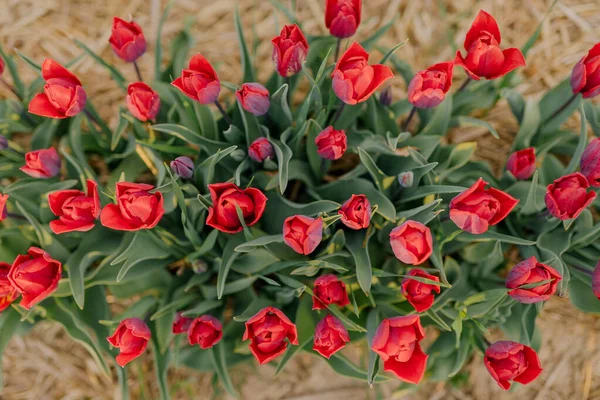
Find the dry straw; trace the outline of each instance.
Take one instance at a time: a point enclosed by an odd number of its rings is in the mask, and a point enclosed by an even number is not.
[[[397,53],[416,69],[453,57],[455,50],[461,46],[466,30],[479,8],[491,12],[500,23],[504,46],[521,46],[532,33],[550,5],[550,0],[365,0],[362,24],[356,38],[361,39],[391,20],[396,22],[381,44],[389,47],[408,38],[410,42]],[[46,55],[64,63],[82,53],[72,40],[76,38],[120,67],[128,78],[135,79],[131,65],[123,65],[112,54],[107,41],[112,17],[132,15],[145,30],[148,37],[154,37],[165,0],[4,0],[0,18],[0,41],[6,49],[17,49],[40,62]],[[515,399],[600,399],[600,348],[598,342],[600,319],[576,311],[565,300],[553,299],[546,306],[539,321],[543,339],[541,358],[546,370],[541,379],[514,394],[500,394],[480,362],[472,363],[470,384],[459,389],[446,385],[426,384],[419,393],[408,395],[412,399]],[[2,360],[6,387],[1,399],[112,399],[117,392],[115,383],[104,377],[83,348],[75,344],[56,325],[41,323],[25,336],[12,339]],[[272,72],[270,39],[286,19],[266,0],[176,0],[170,17],[164,27],[165,44],[188,22],[196,42],[192,51],[200,52],[217,65],[222,80],[236,82],[240,76],[238,48],[233,24],[233,8],[238,3],[249,40],[259,41],[255,61],[262,80]],[[536,97],[568,76],[574,63],[600,38],[600,0],[561,0],[544,23],[540,39],[528,55],[528,65],[522,72],[523,82],[517,90],[529,96]],[[241,367],[234,375],[235,382],[242,385],[242,398],[255,400],[282,399],[310,400],[343,398],[347,400],[374,398],[375,394],[359,382],[341,378],[328,370],[328,366],[311,358],[299,357],[279,378],[272,380],[273,369],[267,366],[256,369]],[[502,167],[517,125],[506,104],[501,103],[485,117],[500,133],[501,141],[494,140],[483,129],[463,129],[450,133],[451,141],[478,141],[477,157],[491,162],[496,169]],[[88,58],[73,67],[103,117],[114,120],[115,111],[124,103],[122,92],[109,80],[108,73]],[[211,377],[177,368],[170,377],[175,399],[211,399]],[[155,399],[157,391],[151,363],[135,363],[129,372],[132,398]],[[324,0],[297,0],[297,12],[306,32],[322,35],[326,32],[323,20]],[[152,57],[141,57],[142,70],[148,77],[152,72]],[[405,95],[403,83],[398,77],[394,82],[394,96],[398,99]],[[393,386],[384,388],[384,398],[390,398]],[[457,83],[464,77],[457,69]]]

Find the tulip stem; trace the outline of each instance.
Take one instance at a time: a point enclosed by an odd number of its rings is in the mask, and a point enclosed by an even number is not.
[[[22,215],[9,212],[7,214],[8,219],[9,218],[21,220],[26,220],[26,217],[22,216]]]
[[[220,100],[216,100],[214,104],[218,109],[222,115],[224,120],[226,121],[228,125],[233,125],[232,121],[219,101]]]
[[[0,78],[0,82],[10,91],[22,102],[24,101],[24,100],[17,91],[14,86],[13,86],[4,79],[2,78]]]
[[[335,54],[334,63],[337,63],[341,46],[341,43],[342,39],[338,38],[336,47]]]
[[[473,80],[469,77],[467,77],[467,78],[462,84],[459,88],[456,93],[457,94],[461,92],[466,89],[466,88],[470,83]]]
[[[342,101],[340,106],[334,115],[332,119],[330,124],[331,126],[335,125],[335,124],[340,117],[346,105],[347,104],[343,102]]]
[[[571,96],[563,105],[552,114],[543,124],[545,124],[551,121],[562,112],[577,98],[579,93],[576,93]]]
[[[133,61],[133,64],[138,78],[139,82],[143,82],[143,80],[140,69],[137,63],[137,61]]]
[[[401,132],[405,132],[407,129],[409,124],[413,118],[416,112],[417,108],[414,106],[413,106],[408,117],[407,118],[404,122],[402,126]]]

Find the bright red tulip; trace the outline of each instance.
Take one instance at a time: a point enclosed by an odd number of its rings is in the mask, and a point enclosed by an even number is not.
[[[116,358],[116,362],[122,367],[138,357],[144,352],[151,337],[150,330],[144,321],[138,318],[127,318],[120,323],[113,335],[107,338],[110,344],[115,347],[120,349],[120,353]]]
[[[11,266],[12,265],[4,262],[0,262],[0,312],[1,312],[8,308],[13,301],[20,295],[14,286],[11,283],[8,278],[8,276]]]
[[[78,190],[61,190],[49,194],[48,201],[50,209],[55,216],[59,217],[59,219],[51,221],[49,225],[51,230],[56,234],[77,231],[83,232],[91,230],[95,225],[95,221],[100,216],[101,209],[98,191],[96,182],[88,179],[87,182],[87,194]]]
[[[307,255],[313,252],[321,242],[323,230],[323,223],[322,218],[316,218],[316,219],[300,215],[295,215],[285,219],[283,227],[283,238],[285,243],[295,251],[300,254]]]
[[[328,359],[334,354],[344,348],[345,346],[350,340],[347,330],[340,320],[330,314],[329,314],[317,324],[314,336],[313,349],[324,357]]]
[[[177,312],[175,316],[174,320],[172,324],[172,333],[174,334],[178,334],[187,333],[192,323],[193,319],[193,318],[184,317],[181,312]]]
[[[150,193],[151,190],[155,189],[152,185],[123,182],[116,183],[116,194],[117,204],[108,204],[102,209],[100,217],[101,223],[104,226],[111,229],[125,231],[135,231],[143,229],[150,229],[156,226],[164,214],[163,199],[162,193],[158,191]]]
[[[21,171],[34,178],[42,178],[42,179],[54,177],[60,172],[61,166],[61,160],[55,148],[52,147],[48,149],[37,150],[26,153],[25,158],[26,165],[20,168]]]
[[[600,94],[600,43],[596,43],[589,51],[587,55],[581,58],[574,68],[571,76],[570,83],[574,94],[579,93],[583,94],[583,98],[591,98]]]
[[[421,223],[416,221],[408,220],[401,225],[393,229],[390,234],[390,243],[395,256],[401,261],[406,264],[413,265],[419,265],[425,262],[431,256],[433,247],[432,240],[432,236],[429,228]]]
[[[172,85],[178,88],[188,97],[202,104],[210,104],[217,101],[220,90],[220,81],[215,71],[209,62],[200,54],[195,54],[190,61],[188,69],[184,69],[181,76],[173,81]]]
[[[362,0],[327,0],[326,6],[325,21],[326,26],[332,35],[341,39],[350,37],[354,35],[357,29],[360,24],[361,18]]]
[[[408,301],[415,309],[418,313],[428,310],[433,304],[435,296],[434,293],[440,294],[440,286],[435,284],[424,283],[411,278],[409,277],[412,276],[426,278],[432,281],[439,282],[439,277],[429,274],[421,269],[412,269],[403,280],[402,285],[402,291]]]
[[[296,325],[290,321],[282,311],[273,307],[266,307],[261,310],[245,323],[246,328],[242,341],[251,340],[249,347],[252,353],[260,364],[264,364],[274,359],[284,353],[288,345],[286,339],[293,345],[299,345]]]
[[[555,269],[548,265],[538,262],[535,255],[513,266],[506,279],[506,287],[509,289],[508,294],[517,301],[522,303],[529,304],[548,300],[556,291],[558,284],[562,280],[562,276]],[[530,288],[519,288],[522,286],[536,283],[545,281],[549,282]]]
[[[142,82],[136,82],[128,85],[128,94],[126,98],[126,101],[129,112],[140,121],[154,120],[160,109],[160,98],[157,92],[156,92],[148,85]]]
[[[308,52],[308,43],[302,32],[296,24],[284,26],[279,36],[272,39],[273,48],[272,59],[275,65],[276,71],[283,77],[290,77],[301,71]]]
[[[592,190],[588,191],[589,184],[585,176],[580,173],[574,173],[556,179],[552,184],[548,185],[545,197],[545,203],[551,215],[561,220],[573,219],[578,217],[580,213],[592,203],[596,197],[596,193]]]
[[[140,26],[133,21],[128,22],[114,16],[111,34],[109,41],[115,54],[126,62],[135,62],[146,50],[146,39]]]
[[[347,138],[344,130],[335,130],[331,125],[317,135],[315,139],[315,143],[317,147],[317,152],[323,159],[334,160],[341,158],[347,149]]]
[[[231,183],[208,184],[213,206],[209,209],[208,216],[206,221],[207,225],[226,233],[236,233],[242,231],[243,227],[238,216],[236,206],[240,208],[245,222],[247,226],[251,226],[257,223],[264,213],[266,206],[267,198],[259,189],[253,188],[242,189]]]
[[[537,378],[543,370],[536,352],[531,348],[516,342],[508,341],[498,341],[489,346],[485,352],[484,363],[490,374],[502,389],[507,390],[511,387],[511,380],[523,384],[528,384]]]
[[[371,205],[367,197],[363,194],[355,195],[353,194],[342,206],[337,213],[341,216],[341,222],[346,226],[351,229],[357,230],[366,228],[369,226],[371,218]]]
[[[314,280],[314,293],[312,310],[326,309],[328,305],[335,304],[340,307],[344,307],[350,303],[344,282],[340,280],[334,274],[325,274]]]
[[[454,62],[450,61],[436,64],[424,70],[417,73],[411,81],[408,87],[408,99],[415,107],[424,109],[435,107],[441,103],[450,89],[452,84],[452,78],[453,74]]]
[[[581,172],[586,178],[591,186],[600,187],[600,138],[594,138],[588,145],[584,151],[581,158],[580,165]]]
[[[515,152],[511,154],[507,162],[506,166],[507,170],[511,172],[516,179],[523,180],[528,179],[532,176],[535,171],[536,167],[536,160],[535,149],[530,147],[530,148],[523,149]]]
[[[218,343],[222,339],[223,331],[222,323],[214,317],[210,315],[202,315],[192,321],[188,331],[188,341],[191,346],[199,345],[201,349],[207,349],[212,347]]]

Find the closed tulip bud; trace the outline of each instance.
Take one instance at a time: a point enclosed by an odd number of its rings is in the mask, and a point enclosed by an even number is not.
[[[138,318],[127,318],[120,323],[113,335],[107,338],[110,344],[115,347],[120,349],[120,353],[116,358],[116,362],[123,367],[138,357],[144,352],[151,337],[150,330],[144,321]]]
[[[362,0],[327,0],[326,7],[325,20],[326,26],[332,35],[341,39],[350,37],[354,35],[361,20],[361,16]]]
[[[600,138],[596,138],[591,141],[583,152],[580,164],[581,173],[585,176],[591,186],[600,187]]]
[[[403,172],[398,175],[398,181],[400,185],[404,188],[409,188],[413,186],[414,180],[414,175],[413,171],[406,171],[408,172]]]
[[[334,160],[341,158],[347,149],[347,138],[344,130],[335,130],[331,125],[317,135],[315,139],[315,143],[317,147],[317,152],[323,159]]]
[[[135,62],[146,50],[146,39],[140,26],[133,21],[128,22],[114,16],[111,34],[109,41],[115,54],[126,62]]]
[[[25,165],[19,169],[26,174],[34,178],[40,178],[44,179],[54,177],[60,172],[61,166],[61,160],[56,150],[53,148],[31,151],[25,154]]]
[[[428,356],[423,351],[420,345],[420,341],[424,338],[425,334],[418,315],[409,315],[383,319],[376,331],[370,348],[383,359],[384,370],[392,373],[401,380],[409,383],[418,384],[422,379],[425,372]]]
[[[548,185],[545,197],[545,203],[551,215],[561,220],[573,219],[578,217],[580,213],[592,203],[596,197],[596,193],[592,190],[588,192],[589,184],[585,176],[580,173],[574,173],[556,179],[552,184]]]
[[[369,226],[371,218],[371,204],[364,194],[355,195],[353,194],[349,200],[344,203],[338,212],[341,217],[341,222],[346,226],[352,229],[357,230],[366,228]]]
[[[317,324],[315,331],[313,349],[324,357],[328,359],[334,354],[345,347],[346,343],[350,342],[348,331],[339,319],[329,314]]]
[[[584,98],[591,98],[600,94],[600,43],[598,43],[592,47],[586,56],[582,57],[580,61],[574,67],[570,80],[571,87],[574,94],[581,93]]]
[[[223,335],[223,330],[222,323],[214,317],[210,315],[202,315],[202,316],[194,319],[191,323],[188,330],[188,341],[191,346],[198,345],[202,349],[206,349],[211,348],[221,340]]]
[[[0,194],[0,222],[6,219],[8,215],[7,208],[7,204],[9,197],[9,195],[5,194]]]
[[[182,76],[174,80],[171,84],[181,90],[183,94],[196,101],[204,105],[213,103],[217,101],[220,90],[220,81],[215,71],[209,62],[200,54],[196,54],[192,58],[189,63],[188,69],[182,70]]]
[[[194,172],[194,163],[189,157],[185,156],[181,156],[170,162],[170,166],[173,173],[180,177],[184,179],[188,179],[192,177]]]
[[[148,85],[142,82],[136,82],[128,85],[128,93],[126,99],[127,106],[130,113],[139,120],[142,121],[154,120],[160,109],[160,98],[157,92],[156,92]]]
[[[516,179],[523,180],[528,179],[532,176],[535,171],[536,167],[536,163],[535,148],[527,148],[515,152],[511,154],[507,162],[506,166],[507,170],[511,172]]]
[[[5,136],[1,135],[0,136],[0,151],[2,150],[6,150],[9,146],[8,140]]]
[[[267,138],[262,137],[255,140],[249,147],[248,151],[248,155],[255,161],[260,163],[265,161],[265,160],[273,157],[274,153],[273,147]]]
[[[236,96],[243,109],[257,116],[261,116],[267,113],[270,107],[269,91],[265,87],[258,83],[244,83],[236,92]]]
[[[528,384],[537,378],[542,371],[540,362],[536,352],[531,348],[516,342],[508,341],[498,341],[489,346],[485,352],[484,363],[490,374],[502,389],[507,390],[511,387],[511,380],[523,384]]]
[[[240,209],[245,223],[248,227],[252,226],[258,222],[264,213],[266,206],[267,198],[262,191],[256,188],[252,188],[242,189],[232,183],[209,184],[208,187],[212,201],[212,207],[209,208],[206,224],[225,233],[237,233],[243,230],[237,210]]]
[[[62,263],[53,259],[50,254],[39,248],[35,247],[30,247],[27,255],[18,255],[14,261],[8,274],[8,279],[13,287],[22,295],[20,305],[28,310],[51,295],[57,288],[62,272]]]
[[[481,78],[490,79],[495,79],[503,76],[517,68],[526,65],[524,57],[520,50],[516,48],[511,48],[504,50],[500,50],[501,35],[496,21],[491,15],[481,10],[467,33],[464,43],[464,47],[467,53],[464,58],[459,50],[456,54],[455,64],[464,68],[466,73],[471,79],[478,80]]]
[[[285,25],[279,36],[272,39],[273,49],[272,57],[277,73],[285,78],[290,77],[301,71],[308,52],[308,43],[301,30],[297,25]]]
[[[184,317],[181,312],[177,312],[173,321],[172,326],[172,333],[174,334],[178,334],[187,333],[189,328],[192,324],[193,318]]]
[[[450,210],[450,218],[458,227],[464,231],[475,234],[480,234],[486,232],[490,226],[495,225],[501,221],[509,214],[519,201],[503,191],[493,188],[485,188],[489,184],[480,177],[470,188],[464,191],[452,199],[449,206]]]
[[[420,269],[412,269],[403,280],[402,285],[402,291],[408,301],[415,309],[418,313],[428,310],[433,304],[435,296],[434,293],[440,294],[440,286],[432,283],[426,283],[410,278],[411,276],[429,279],[432,281],[439,282],[439,278]]]
[[[50,118],[61,119],[71,117],[76,115],[84,109],[86,102],[86,94],[79,79],[59,63],[47,57],[42,64],[42,76],[45,81],[44,89],[43,93],[38,94],[30,101],[28,111],[33,114]]]
[[[260,364],[264,364],[269,362],[281,355],[286,351],[288,344],[287,340],[293,345],[299,345],[296,325],[290,321],[282,311],[276,308],[269,306],[261,310],[245,323],[246,328],[243,337],[242,341],[251,340],[249,347],[253,355]]]
[[[323,232],[323,221],[320,217],[316,219],[300,215],[295,215],[285,219],[283,227],[283,235],[284,243],[286,244],[299,254],[307,255],[312,253],[317,248],[321,241]]]
[[[415,107],[423,109],[437,107],[444,99],[446,94],[451,88],[453,72],[454,62],[450,61],[437,64],[417,73],[408,86],[408,99]]]
[[[315,279],[314,283],[313,310],[318,310],[327,308],[328,305],[335,304],[342,308],[348,304],[349,304],[349,300],[345,284],[334,275],[332,274],[326,274]]]
[[[548,265],[538,262],[535,255],[513,266],[506,279],[506,285],[507,289],[512,289],[507,292],[512,298],[519,302],[527,304],[535,303],[548,300],[556,291],[558,284],[562,279],[561,275],[553,268]],[[529,288],[520,288],[521,286],[533,284],[544,281],[548,282]]]
[[[429,228],[421,223],[416,221],[408,220],[401,225],[393,229],[390,234],[390,243],[395,256],[401,261],[406,264],[413,265],[419,265],[425,262],[431,256],[433,247],[432,242],[432,236]]]
[[[368,100],[375,91],[385,82],[393,77],[393,73],[387,66],[379,64],[371,65],[368,64],[369,56],[368,52],[358,43],[354,42],[342,56],[337,63],[332,74],[333,81],[332,82],[334,92],[340,100],[349,105],[354,105]]]
[[[9,282],[8,276],[11,266],[12,265],[4,262],[0,262],[0,312],[1,312],[8,308],[12,303],[20,295],[14,286]]]
[[[164,201],[161,191],[149,192],[154,189],[153,185],[124,182],[120,182],[116,184],[116,196],[117,204],[108,204],[102,209],[100,217],[101,223],[104,226],[111,229],[123,231],[136,231],[144,229],[152,229],[158,224],[164,214]]]
[[[74,231],[85,232],[94,228],[96,219],[100,216],[101,209],[98,191],[96,181],[87,179],[87,194],[78,190],[61,190],[53,192],[48,195],[49,208],[58,219],[51,221],[49,225],[51,230],[56,234],[60,234]]]

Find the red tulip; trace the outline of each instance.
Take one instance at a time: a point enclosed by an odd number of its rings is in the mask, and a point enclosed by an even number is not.
[[[326,27],[330,30],[330,34],[341,39],[353,36],[360,24],[361,16],[362,0],[327,0],[325,18]]]
[[[596,193],[593,190],[588,192],[589,184],[586,178],[580,173],[573,173],[556,179],[552,184],[548,185],[545,197],[545,202],[549,212],[555,217],[561,220],[573,219],[578,217],[580,213],[592,203],[596,197]]]
[[[8,276],[11,266],[10,264],[4,262],[0,262],[0,312],[1,312],[8,308],[13,301],[20,295],[14,286],[11,283],[8,278]]]
[[[371,218],[371,205],[365,194],[353,195],[342,206],[337,213],[341,216],[341,222],[349,228],[356,230],[367,228],[369,226]]]
[[[503,191],[493,188],[485,188],[489,184],[480,178],[472,186],[455,197],[450,203],[450,219],[462,230],[475,234],[480,234],[486,232],[490,226],[495,225],[504,219],[512,210],[519,201]]]
[[[600,43],[598,43],[592,47],[586,56],[582,57],[580,61],[575,66],[571,76],[570,83],[574,94],[581,93],[585,99],[597,96],[600,92]]]
[[[417,265],[424,263],[431,256],[433,247],[432,242],[432,236],[429,228],[421,223],[416,221],[408,220],[401,225],[393,229],[390,234],[390,243],[395,256],[401,261],[406,264]]]
[[[313,252],[321,242],[323,230],[323,223],[322,218],[316,218],[316,219],[300,215],[295,215],[285,219],[283,227],[283,238],[285,243],[295,251],[300,254],[307,255]]]
[[[317,135],[315,139],[315,143],[317,147],[317,152],[323,159],[334,160],[341,158],[347,149],[347,138],[344,130],[335,130],[331,125]]]
[[[5,62],[3,58],[1,56],[0,59],[0,77],[3,73],[5,68]]]
[[[127,62],[135,62],[146,50],[146,41],[141,27],[133,21],[128,22],[114,16],[111,34],[109,41],[116,55]]]
[[[308,52],[308,43],[302,32],[298,26],[294,25],[285,25],[282,30],[279,36],[272,39],[273,49],[272,57],[277,73],[283,77],[290,77],[301,71]]]
[[[126,98],[126,101],[129,112],[135,117],[141,121],[154,120],[160,109],[160,98],[157,92],[156,92],[148,85],[142,82],[136,82],[128,85],[128,94]]]
[[[7,218],[8,214],[7,209],[7,202],[9,198],[9,195],[1,194],[0,195],[0,221],[2,221]]]
[[[154,193],[148,192],[154,189],[153,185],[124,182],[120,182],[116,184],[116,194],[117,204],[108,204],[102,209],[100,217],[101,223],[104,226],[111,229],[125,231],[135,231],[143,229],[150,229],[156,226],[164,214],[163,199],[162,193],[159,190]]]
[[[122,367],[138,357],[144,352],[151,337],[151,333],[148,327],[144,321],[138,318],[127,318],[120,323],[113,335],[107,338],[110,344],[115,347],[120,349],[120,353],[116,358],[117,363]]]
[[[418,313],[428,310],[433,305],[434,299],[434,293],[440,294],[440,286],[438,285],[421,282],[409,277],[412,276],[426,278],[432,281],[439,282],[439,277],[427,273],[421,269],[413,269],[409,271],[408,276],[403,279],[402,286],[402,291],[408,301],[415,309]]]
[[[220,183],[208,185],[211,196],[213,206],[209,209],[208,216],[206,221],[207,225],[226,233],[236,233],[242,231],[243,228],[236,210],[236,206],[240,208],[245,222],[247,226],[251,226],[257,223],[260,219],[265,211],[267,198],[259,189],[253,188],[241,189],[232,183]]]
[[[527,148],[515,152],[511,154],[507,162],[506,168],[518,179],[523,180],[528,179],[532,176],[535,171],[536,167],[536,163],[535,148]]]
[[[286,338],[293,345],[299,345],[296,325],[290,321],[282,311],[273,307],[266,307],[261,310],[245,323],[246,328],[243,337],[243,341],[251,340],[249,347],[252,353],[260,364],[269,362],[284,353],[287,348]]]
[[[528,384],[537,378],[542,371],[539,359],[535,351],[531,348],[516,342],[508,341],[498,341],[489,346],[485,352],[484,363],[490,374],[497,382],[500,387],[505,390],[509,390],[512,380],[523,384]]]
[[[494,18],[489,14],[484,11],[480,11],[467,33],[464,44],[467,55],[463,58],[460,51],[456,52],[455,64],[463,67],[470,78],[477,80],[481,78],[490,79],[495,79],[501,77],[519,67],[526,65],[524,57],[520,50],[516,48],[511,48],[504,50],[500,50],[501,35],[497,24]]]
[[[181,312],[177,312],[175,316],[174,320],[172,324],[172,333],[174,334],[178,334],[187,333],[192,323],[193,319],[193,318],[184,317]]]
[[[593,269],[592,278],[592,290],[595,296],[599,299],[600,299],[600,260],[596,265],[594,271]]]
[[[60,119],[75,116],[84,109],[86,102],[86,94],[79,79],[59,63],[47,57],[42,64],[42,76],[45,81],[44,92],[36,95],[30,102],[28,111],[33,114],[39,115],[45,117]]]
[[[408,315],[384,319],[375,333],[372,344],[371,349],[380,356],[384,363],[384,370],[392,372],[396,376],[403,381],[415,384],[419,383],[423,377],[425,372],[428,356],[422,350],[419,342],[424,338],[425,333],[420,323],[420,317],[417,315]]]
[[[358,43],[354,42],[342,56],[337,63],[332,74],[333,82],[333,89],[338,98],[345,103],[350,105],[354,105],[368,100],[375,91],[385,82],[393,77],[393,73],[387,66],[378,64],[372,65],[368,64],[369,56],[368,52]]]
[[[452,85],[452,81],[454,62],[450,61],[436,64],[424,70],[417,73],[411,81],[408,87],[408,99],[415,107],[424,109],[436,107],[442,102]]]
[[[62,265],[59,261],[52,259],[50,255],[42,249],[35,247],[30,247],[27,255],[18,255],[14,261],[11,267],[8,275],[8,279],[13,287],[22,295],[20,305],[26,309],[29,309],[51,295],[57,288],[62,272]]]
[[[21,171],[34,178],[40,178],[44,179],[54,177],[60,172],[61,166],[61,160],[55,148],[52,147],[48,149],[37,150],[26,153],[25,158],[26,165],[20,168]]]
[[[588,145],[584,151],[581,158],[580,165],[581,172],[586,178],[591,186],[600,187],[600,138],[594,138]]]
[[[270,107],[269,91],[262,85],[258,83],[244,83],[236,92],[236,97],[243,109],[257,116],[261,116],[267,113]]]
[[[517,301],[522,303],[529,304],[548,300],[556,291],[558,284],[562,279],[561,275],[555,269],[548,265],[538,262],[535,255],[513,266],[506,279],[506,287],[509,289],[508,294]],[[536,283],[545,281],[550,281],[531,288],[519,288],[522,286]]]
[[[190,61],[188,69],[182,70],[182,76],[174,80],[171,84],[183,92],[188,97],[202,104],[210,104],[217,101],[220,90],[220,81],[215,71],[209,62],[200,54],[195,54]]]
[[[212,347],[218,343],[222,338],[223,334],[222,329],[222,325],[220,321],[211,315],[202,315],[192,321],[188,331],[188,341],[191,346],[198,344],[201,349],[207,349]]]
[[[328,305],[335,304],[340,307],[344,307],[350,303],[344,282],[340,280],[334,274],[325,274],[314,280],[314,293],[312,310],[326,309]]]
[[[51,230],[56,234],[75,231],[85,232],[91,230],[95,225],[95,221],[99,217],[101,209],[97,186],[97,182],[87,179],[87,196],[84,192],[77,190],[61,190],[49,194],[48,199],[50,209],[55,216],[60,219],[51,221],[49,225]]]
[[[324,357],[328,359],[334,354],[345,347],[346,343],[350,342],[349,334],[341,321],[337,318],[329,314],[317,324],[314,336],[313,349]]]
[[[273,147],[267,138],[261,137],[252,142],[248,149],[248,154],[250,158],[257,162],[261,163],[269,158],[273,158],[274,152]]]

